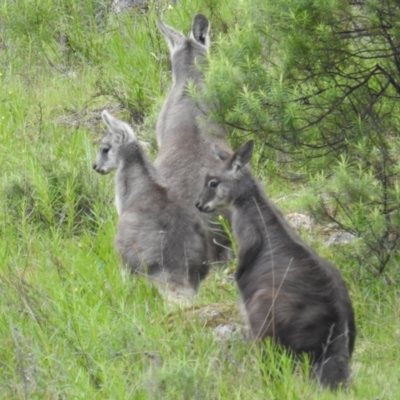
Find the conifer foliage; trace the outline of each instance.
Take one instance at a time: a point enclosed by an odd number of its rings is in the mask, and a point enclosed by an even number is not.
[[[351,251],[351,256],[364,270],[379,274],[389,271],[388,265],[395,264],[400,236],[399,142],[400,113],[400,6],[395,0],[374,1],[316,0],[249,0],[241,3],[240,19],[211,61],[207,75],[209,92],[206,97],[216,105],[215,118],[231,127],[234,137],[253,136],[259,143],[260,159],[275,160],[270,170],[286,177],[307,182],[306,205],[317,219],[332,222],[338,227],[357,236],[361,244],[358,252]]]

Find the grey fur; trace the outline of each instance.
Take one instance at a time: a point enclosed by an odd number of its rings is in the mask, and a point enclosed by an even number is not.
[[[312,371],[322,385],[334,389],[349,378],[349,361],[354,348],[356,331],[352,306],[345,284],[338,269],[333,265],[319,256],[295,234],[276,207],[265,195],[262,189],[247,167],[253,151],[253,141],[245,143],[233,156],[226,157],[219,149],[215,147],[216,154],[226,163],[215,175],[206,177],[204,188],[196,205],[201,211],[210,212],[216,208],[229,206],[233,209],[232,222],[233,232],[239,247],[237,268],[235,276],[241,295],[252,338],[256,340],[272,337],[277,343],[286,347],[295,354],[308,353],[312,362]]]
[[[110,130],[102,140],[95,164],[93,166],[97,173],[106,174],[116,169],[115,182],[116,203],[119,216],[117,233],[115,239],[115,247],[122,257],[124,263],[131,272],[146,274],[154,281],[169,295],[185,299],[192,297],[197,290],[201,280],[205,278],[209,268],[208,263],[209,258],[207,233],[196,210],[179,202],[159,174],[139,144],[131,127],[103,110],[102,118]]]
[[[222,163],[212,150],[215,143],[227,152],[231,152],[228,145],[224,139],[225,133],[222,127],[206,119],[204,114],[195,104],[187,92],[189,82],[193,83],[198,87],[202,87],[204,79],[196,64],[205,62],[209,45],[209,31],[210,23],[204,15],[199,14],[194,17],[191,35],[187,37],[158,20],[158,27],[165,37],[171,53],[173,85],[165,101],[157,122],[157,138],[159,151],[154,164],[160,173],[168,182],[169,187],[173,190],[180,200],[193,208],[198,194],[201,190],[203,181],[208,169],[214,169]],[[228,247],[229,242],[219,225],[213,224],[208,216],[202,216],[205,223],[217,230],[210,235],[210,241],[214,240]],[[211,243],[214,260],[228,258],[229,254],[223,247]]]

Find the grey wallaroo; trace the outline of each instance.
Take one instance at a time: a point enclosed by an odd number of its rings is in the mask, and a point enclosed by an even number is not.
[[[196,209],[180,203],[159,174],[139,144],[131,127],[103,110],[102,117],[109,131],[102,140],[93,168],[100,174],[107,174],[116,169],[115,182],[115,191],[116,205],[119,216],[117,232],[115,239],[115,247],[120,254],[126,267],[132,272],[147,274],[171,300],[189,300],[197,291],[200,281],[204,279],[209,269],[209,254],[207,233]]]
[[[159,151],[154,164],[162,176],[168,181],[168,185],[181,200],[193,208],[207,171],[214,168],[221,163],[212,150],[216,143],[226,151],[230,151],[228,145],[223,138],[225,133],[222,127],[208,120],[204,114],[194,102],[188,93],[188,86],[190,82],[200,88],[203,84],[203,76],[196,64],[205,62],[209,45],[209,21],[203,14],[197,14],[193,19],[191,35],[187,38],[180,32],[158,21],[158,27],[165,37],[171,53],[173,84],[160,113],[157,124],[157,139]],[[210,231],[210,244],[213,260],[223,260],[229,258],[230,250],[223,246],[229,246],[229,242],[220,225],[212,222],[212,216],[201,215],[204,221],[208,226]]]
[[[223,167],[206,177],[204,188],[196,205],[202,212],[212,212],[215,208],[230,206],[232,210],[232,229],[238,244],[238,263],[235,276],[241,294],[245,316],[248,321],[252,338],[256,340],[270,337],[296,354],[307,353],[311,358],[313,374],[322,385],[334,389],[341,383],[346,382],[349,376],[349,361],[354,348],[356,332],[352,305],[344,282],[337,268],[319,256],[299,238],[287,223],[278,209],[265,195],[261,187],[247,166],[253,153],[253,141],[248,141],[233,156],[216,146],[214,150],[224,163]]]

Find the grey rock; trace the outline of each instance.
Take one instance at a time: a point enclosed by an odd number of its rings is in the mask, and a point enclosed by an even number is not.
[[[336,232],[330,236],[324,243],[325,245],[330,246],[338,244],[346,244],[351,242],[355,240],[356,236],[348,232]]]

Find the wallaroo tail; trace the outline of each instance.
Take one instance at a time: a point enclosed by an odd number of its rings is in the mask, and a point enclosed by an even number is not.
[[[160,173],[168,182],[169,186],[179,198],[183,202],[192,208],[202,187],[202,183],[208,169],[213,169],[220,164],[219,158],[215,156],[212,150],[214,144],[218,144],[224,151],[230,152],[229,146],[223,138],[225,133],[222,127],[206,119],[204,104],[199,108],[188,94],[188,86],[190,82],[200,89],[204,84],[203,74],[198,70],[198,65],[205,62],[210,42],[209,34],[210,24],[207,18],[201,14],[197,14],[193,20],[191,33],[188,38],[180,32],[158,20],[158,28],[165,37],[171,53],[173,84],[160,113],[157,124],[157,138],[159,149],[155,164]],[[211,233],[209,238],[214,260],[221,260],[229,258],[230,251],[227,247],[229,242],[220,225],[212,222],[219,213],[212,216],[201,215]],[[228,218],[229,214],[222,212]]]
[[[109,130],[103,138],[93,167],[99,174],[107,174],[116,169],[115,182],[115,193],[116,205],[119,216],[117,233],[115,239],[115,246],[128,270],[133,273],[147,274],[171,300],[189,300],[197,291],[200,281],[204,279],[209,269],[209,254],[207,233],[196,210],[180,202],[170,190],[141,147],[131,127],[103,110],[102,117]]]
[[[241,295],[252,338],[257,341],[271,336],[276,343],[289,349],[295,354],[308,353],[312,363],[312,373],[322,385],[334,389],[349,379],[349,363],[354,347],[356,332],[353,310],[346,286],[337,268],[319,256],[297,236],[284,219],[281,213],[267,197],[247,166],[253,153],[253,141],[248,141],[233,156],[216,146],[214,151],[223,163],[222,167],[206,177],[204,187],[196,205],[202,212],[211,212],[220,207],[232,207],[232,229],[238,244],[238,263],[235,276]]]

